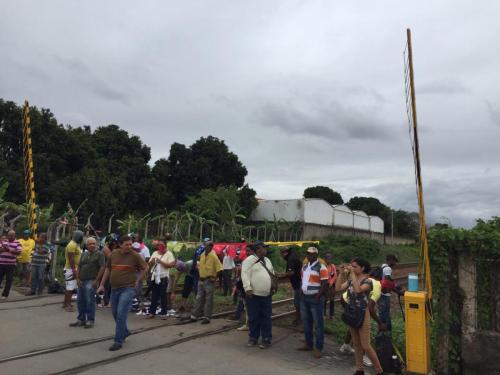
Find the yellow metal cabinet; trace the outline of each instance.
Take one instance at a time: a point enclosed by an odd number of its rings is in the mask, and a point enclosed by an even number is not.
[[[430,333],[426,310],[427,292],[405,292],[405,314],[406,318],[405,322],[406,338],[406,363],[407,371],[420,374],[428,374],[430,370]]]

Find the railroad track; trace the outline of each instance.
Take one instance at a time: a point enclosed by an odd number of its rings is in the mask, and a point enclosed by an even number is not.
[[[19,360],[23,359],[66,350],[72,348],[90,345],[101,342],[113,339],[115,335],[109,335],[102,337],[88,340],[78,341],[70,343],[33,351],[3,358],[0,358],[0,364],[2,363]],[[130,331],[132,336],[141,333],[151,331],[162,327],[189,324],[179,320],[173,324],[172,321],[163,323],[149,327],[145,327]],[[212,318],[222,318],[234,314],[235,310],[230,310],[213,314]],[[277,306],[285,304],[293,301],[293,298],[283,299],[284,300],[273,301],[272,305]],[[273,319],[284,317],[294,312],[293,310],[289,312],[282,313],[273,316]],[[227,330],[237,327],[239,323],[232,323],[234,324],[227,323],[231,326]]]
[[[88,363],[83,365],[57,372],[54,374],[63,375],[76,374],[99,366],[104,365],[157,350],[168,348],[193,340],[229,331],[237,327],[241,323],[237,322],[232,323],[228,322],[228,324],[213,330],[180,338],[162,345],[157,345],[122,354],[108,358]],[[16,361],[63,351],[79,347],[87,346],[114,339],[112,334],[94,339],[79,341],[55,346],[2,358],[0,358],[0,364],[8,362]],[[179,320],[175,322],[170,321],[152,326],[140,328],[132,331],[131,336],[165,327],[186,324],[184,321]],[[276,312],[272,317],[273,320],[289,317],[295,313],[294,309],[287,311]],[[293,303],[293,298],[288,298],[280,300],[273,301],[272,305],[275,307]],[[235,313],[234,309],[213,314],[213,318],[223,318]],[[395,278],[401,284],[407,279],[407,275]],[[61,301],[44,304],[44,306],[55,304],[60,304]],[[335,301],[340,303],[340,298],[336,298]],[[2,309],[4,310],[13,309],[13,308]]]

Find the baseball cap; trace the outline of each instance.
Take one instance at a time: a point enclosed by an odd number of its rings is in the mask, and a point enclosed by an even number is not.
[[[254,251],[259,247],[264,247],[266,248],[270,246],[266,244],[262,241],[256,241],[250,246],[253,251]]]
[[[307,249],[307,253],[318,254],[318,249],[315,247],[310,247]]]
[[[139,242],[135,242],[132,244],[132,248],[136,251],[140,251],[141,250],[141,246]]]

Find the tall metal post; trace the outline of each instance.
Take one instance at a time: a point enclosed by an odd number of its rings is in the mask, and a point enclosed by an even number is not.
[[[33,153],[32,148],[31,127],[30,122],[29,105],[28,101],[25,101],[23,109],[23,148],[24,164],[25,180],[26,202],[28,206],[28,217],[29,225],[33,239],[36,240],[37,236],[37,212],[35,188],[34,175],[34,169],[32,155]]]
[[[425,276],[425,284],[429,299],[432,299],[432,285],[430,271],[430,266],[428,250],[427,231],[425,217],[421,168],[417,122],[416,101],[415,95],[414,80],[413,58],[411,37],[411,33],[410,29],[407,29],[408,62],[410,87],[411,107],[414,143],[414,152],[417,186],[419,210],[420,232],[420,250],[423,257],[423,269]]]

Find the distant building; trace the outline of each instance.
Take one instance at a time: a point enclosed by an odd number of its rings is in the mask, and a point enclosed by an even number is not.
[[[301,240],[311,240],[320,239],[331,234],[348,235],[352,235],[369,238],[384,242],[384,223],[382,219],[376,216],[370,216],[362,211],[356,211],[350,210],[346,205],[331,205],[323,199],[304,199],[274,200],[259,200],[258,206],[251,215],[251,220],[258,223],[266,221],[270,222],[277,221],[295,222],[301,224],[300,233]]]

